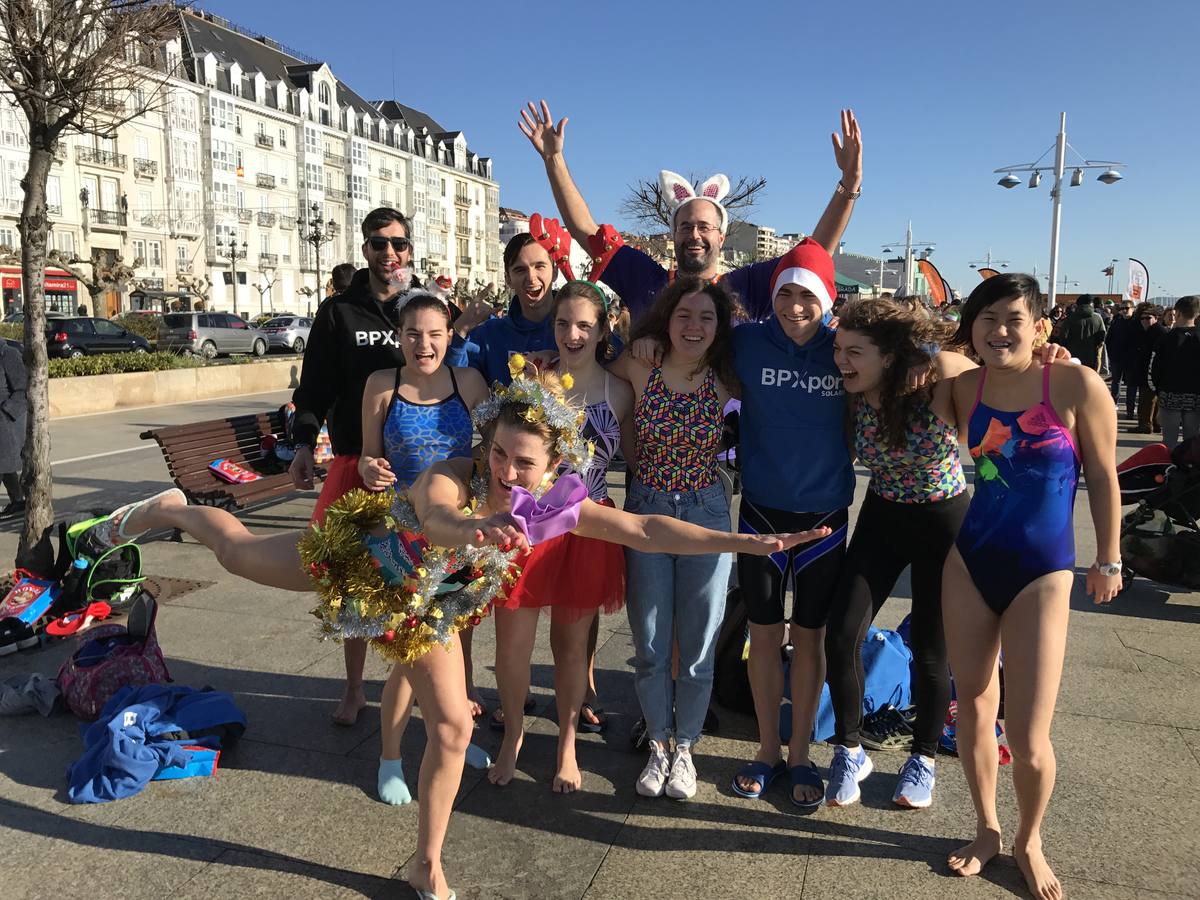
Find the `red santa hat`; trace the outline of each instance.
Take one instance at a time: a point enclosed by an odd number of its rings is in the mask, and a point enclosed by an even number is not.
[[[832,257],[822,246],[810,238],[806,238],[779,259],[772,278],[771,289],[772,301],[783,286],[794,283],[808,290],[819,299],[823,313],[830,312],[837,294]]]

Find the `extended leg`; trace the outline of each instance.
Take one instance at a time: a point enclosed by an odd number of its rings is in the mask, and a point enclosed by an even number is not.
[[[496,785],[507,785],[514,776],[518,756],[523,740],[524,703],[530,687],[530,660],[535,639],[539,612],[539,608],[511,610],[498,608],[494,612],[496,632],[496,676],[504,719],[504,738],[495,762],[488,774],[489,780]]]
[[[1061,570],[1041,577],[1023,590],[1000,620],[1005,663],[1006,713],[1005,722],[1009,744],[1013,754],[1013,777],[1018,802],[1019,820],[1013,848],[1014,856],[1032,894],[1039,900],[1059,900],[1063,891],[1042,853],[1040,828],[1055,782],[1056,762],[1049,734],[1062,671],[1065,651],[1072,574]]]
[[[381,746],[380,767],[377,788],[380,799],[392,805],[403,805],[411,801],[411,796],[405,780],[401,763],[401,742],[413,706],[414,694],[405,667],[394,665],[385,684],[381,701]]]
[[[584,701],[587,688],[588,640],[597,616],[593,613],[569,622],[562,615],[552,618],[550,636],[555,668],[555,683],[556,705],[559,723],[559,735],[557,755],[557,770],[553,783],[553,791],[567,793],[581,788],[582,778],[576,759],[576,739],[581,705]]]
[[[947,558],[943,576],[943,618],[950,664],[957,693],[957,739],[959,756],[967,779],[977,818],[975,840],[950,854],[948,862],[952,871],[964,876],[976,875],[1001,850],[1001,832],[996,809],[998,750],[994,728],[999,705],[999,684],[997,664],[1000,645],[999,619],[985,602],[973,582],[957,549],[952,547]]]

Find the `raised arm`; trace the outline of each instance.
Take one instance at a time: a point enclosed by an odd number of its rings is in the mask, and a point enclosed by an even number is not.
[[[528,546],[523,534],[508,514],[497,515],[484,519],[467,518],[461,513],[469,500],[467,485],[470,480],[473,464],[471,459],[457,458],[436,463],[421,474],[408,492],[424,535],[431,544],[447,547],[490,544],[513,546],[522,549]]]
[[[776,535],[750,535],[715,531],[670,517],[656,515],[642,516],[607,507],[585,500],[580,509],[580,518],[574,534],[624,545],[640,551],[687,555],[733,552],[767,555],[828,536],[832,531],[825,527],[794,534]]]
[[[852,109],[844,109],[841,113],[841,137],[835,133],[831,135],[837,165],[841,173],[839,184],[811,236],[832,255],[836,250],[851,217],[857,192],[861,190],[862,176],[862,141],[859,126]]]
[[[568,169],[563,152],[566,126],[569,120],[564,116],[555,127],[546,100],[541,100],[540,108],[531,101],[521,112],[519,127],[542,158],[557,207],[573,239],[583,247],[587,247],[587,239],[596,233],[599,227],[593,218]]]

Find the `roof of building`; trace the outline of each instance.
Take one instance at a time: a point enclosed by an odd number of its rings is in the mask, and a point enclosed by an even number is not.
[[[500,217],[528,219],[530,216],[518,210],[501,206],[498,209],[498,213]]]
[[[880,285],[879,271],[881,258],[850,252],[839,252],[834,258],[838,279],[850,279],[866,285]],[[903,276],[903,262],[896,263],[885,259],[882,285],[884,291],[894,291],[899,289]]]
[[[425,113],[391,99],[371,101],[371,105],[390,119],[403,119],[415,132],[419,132],[422,128],[426,128],[433,137],[446,133],[446,129]]]

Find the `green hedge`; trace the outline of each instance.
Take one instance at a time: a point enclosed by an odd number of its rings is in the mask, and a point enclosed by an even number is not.
[[[150,341],[152,345],[156,343],[162,316],[136,313],[127,313],[111,319],[115,324]]]
[[[24,335],[22,325],[0,323],[0,338],[13,339],[11,340],[23,341]]]
[[[48,363],[50,378],[152,371],[203,366],[202,359],[167,352],[149,353],[124,353],[84,356],[73,359],[50,359]]]

